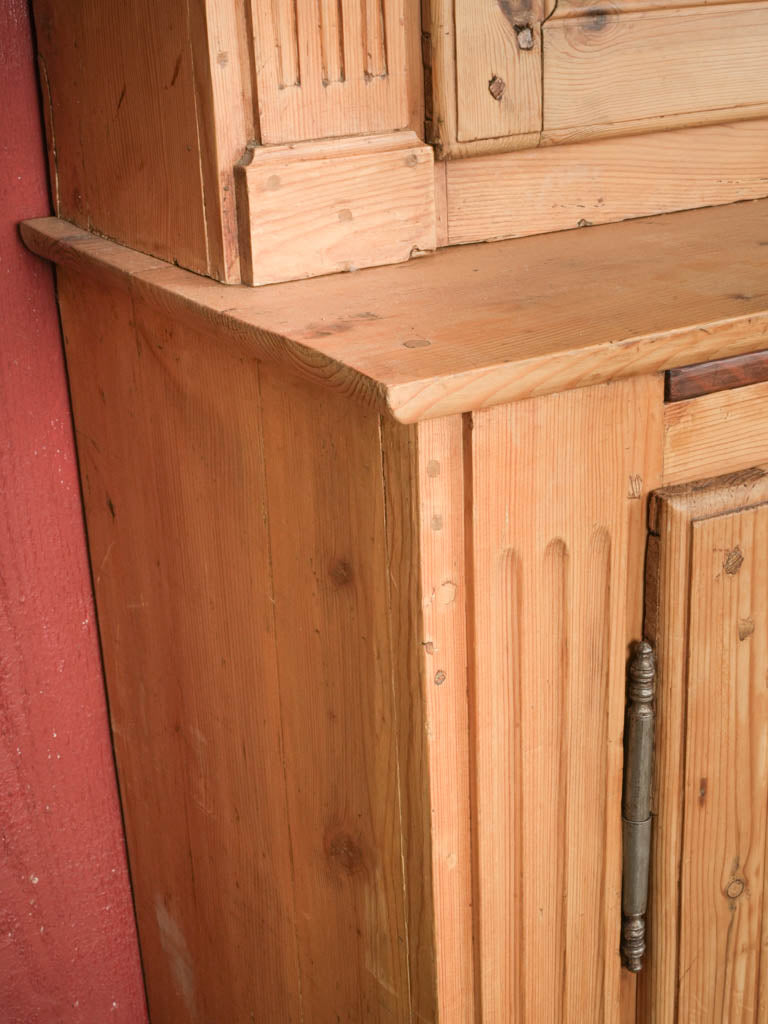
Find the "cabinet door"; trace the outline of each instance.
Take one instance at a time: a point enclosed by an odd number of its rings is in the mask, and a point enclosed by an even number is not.
[[[651,503],[646,620],[646,633],[656,646],[659,665],[654,840],[649,918],[649,963],[640,987],[640,1020],[666,1022],[749,1021],[768,1020],[768,927],[764,931],[766,829],[768,816],[768,471],[751,469],[741,473],[658,491]]]

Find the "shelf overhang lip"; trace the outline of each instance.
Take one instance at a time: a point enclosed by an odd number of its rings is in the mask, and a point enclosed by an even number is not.
[[[254,358],[278,363],[299,376],[371,404],[405,423],[487,408],[499,404],[768,348],[768,199],[748,202],[524,239],[458,247],[405,264],[258,288],[222,284],[126,247],[54,217],[23,221],[20,231],[27,248],[61,267],[121,288],[200,331],[244,346]],[[532,297],[507,293],[516,280],[521,287],[539,278],[544,267],[550,276]],[[684,310],[677,316],[673,301],[676,287],[685,295]],[[622,272],[648,276],[648,281],[628,284]],[[651,305],[663,292],[664,317]],[[618,255],[616,267],[605,262],[612,250]],[[448,309],[441,309],[440,290],[445,290]],[[557,306],[558,298],[571,300],[564,310]],[[464,280],[469,273],[482,273],[484,278]],[[719,234],[729,223],[729,237]],[[698,313],[696,288],[702,293]]]

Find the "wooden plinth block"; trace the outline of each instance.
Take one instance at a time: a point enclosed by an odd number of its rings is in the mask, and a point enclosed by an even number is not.
[[[433,154],[411,131],[383,135],[250,149],[243,164],[235,169],[244,283],[259,285],[406,261],[412,254],[433,250],[436,245]]]

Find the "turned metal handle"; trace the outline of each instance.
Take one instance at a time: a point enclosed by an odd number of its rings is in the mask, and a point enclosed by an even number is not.
[[[625,770],[622,812],[623,820],[623,862],[621,955],[625,965],[630,971],[637,972],[642,968],[645,941],[651,837],[651,787],[652,783],[655,715],[653,707],[656,671],[654,654],[650,644],[644,641],[637,645],[629,666],[628,701],[625,740]]]

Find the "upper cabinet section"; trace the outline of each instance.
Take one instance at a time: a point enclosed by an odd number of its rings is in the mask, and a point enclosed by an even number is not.
[[[595,137],[651,131],[763,116],[768,110],[768,3],[697,4],[686,0],[614,0],[609,5],[572,0],[431,0],[430,40],[432,92],[430,139],[444,158],[510,150]]]
[[[390,131],[408,127],[409,114],[407,64],[406,0],[251,0],[247,10],[253,34],[254,66],[261,143],[270,144]]]
[[[516,237],[768,196],[768,2],[711,3],[683,0],[449,0],[120,0],[33,0],[55,213],[67,222],[222,282],[261,285],[404,261],[446,245]]]

